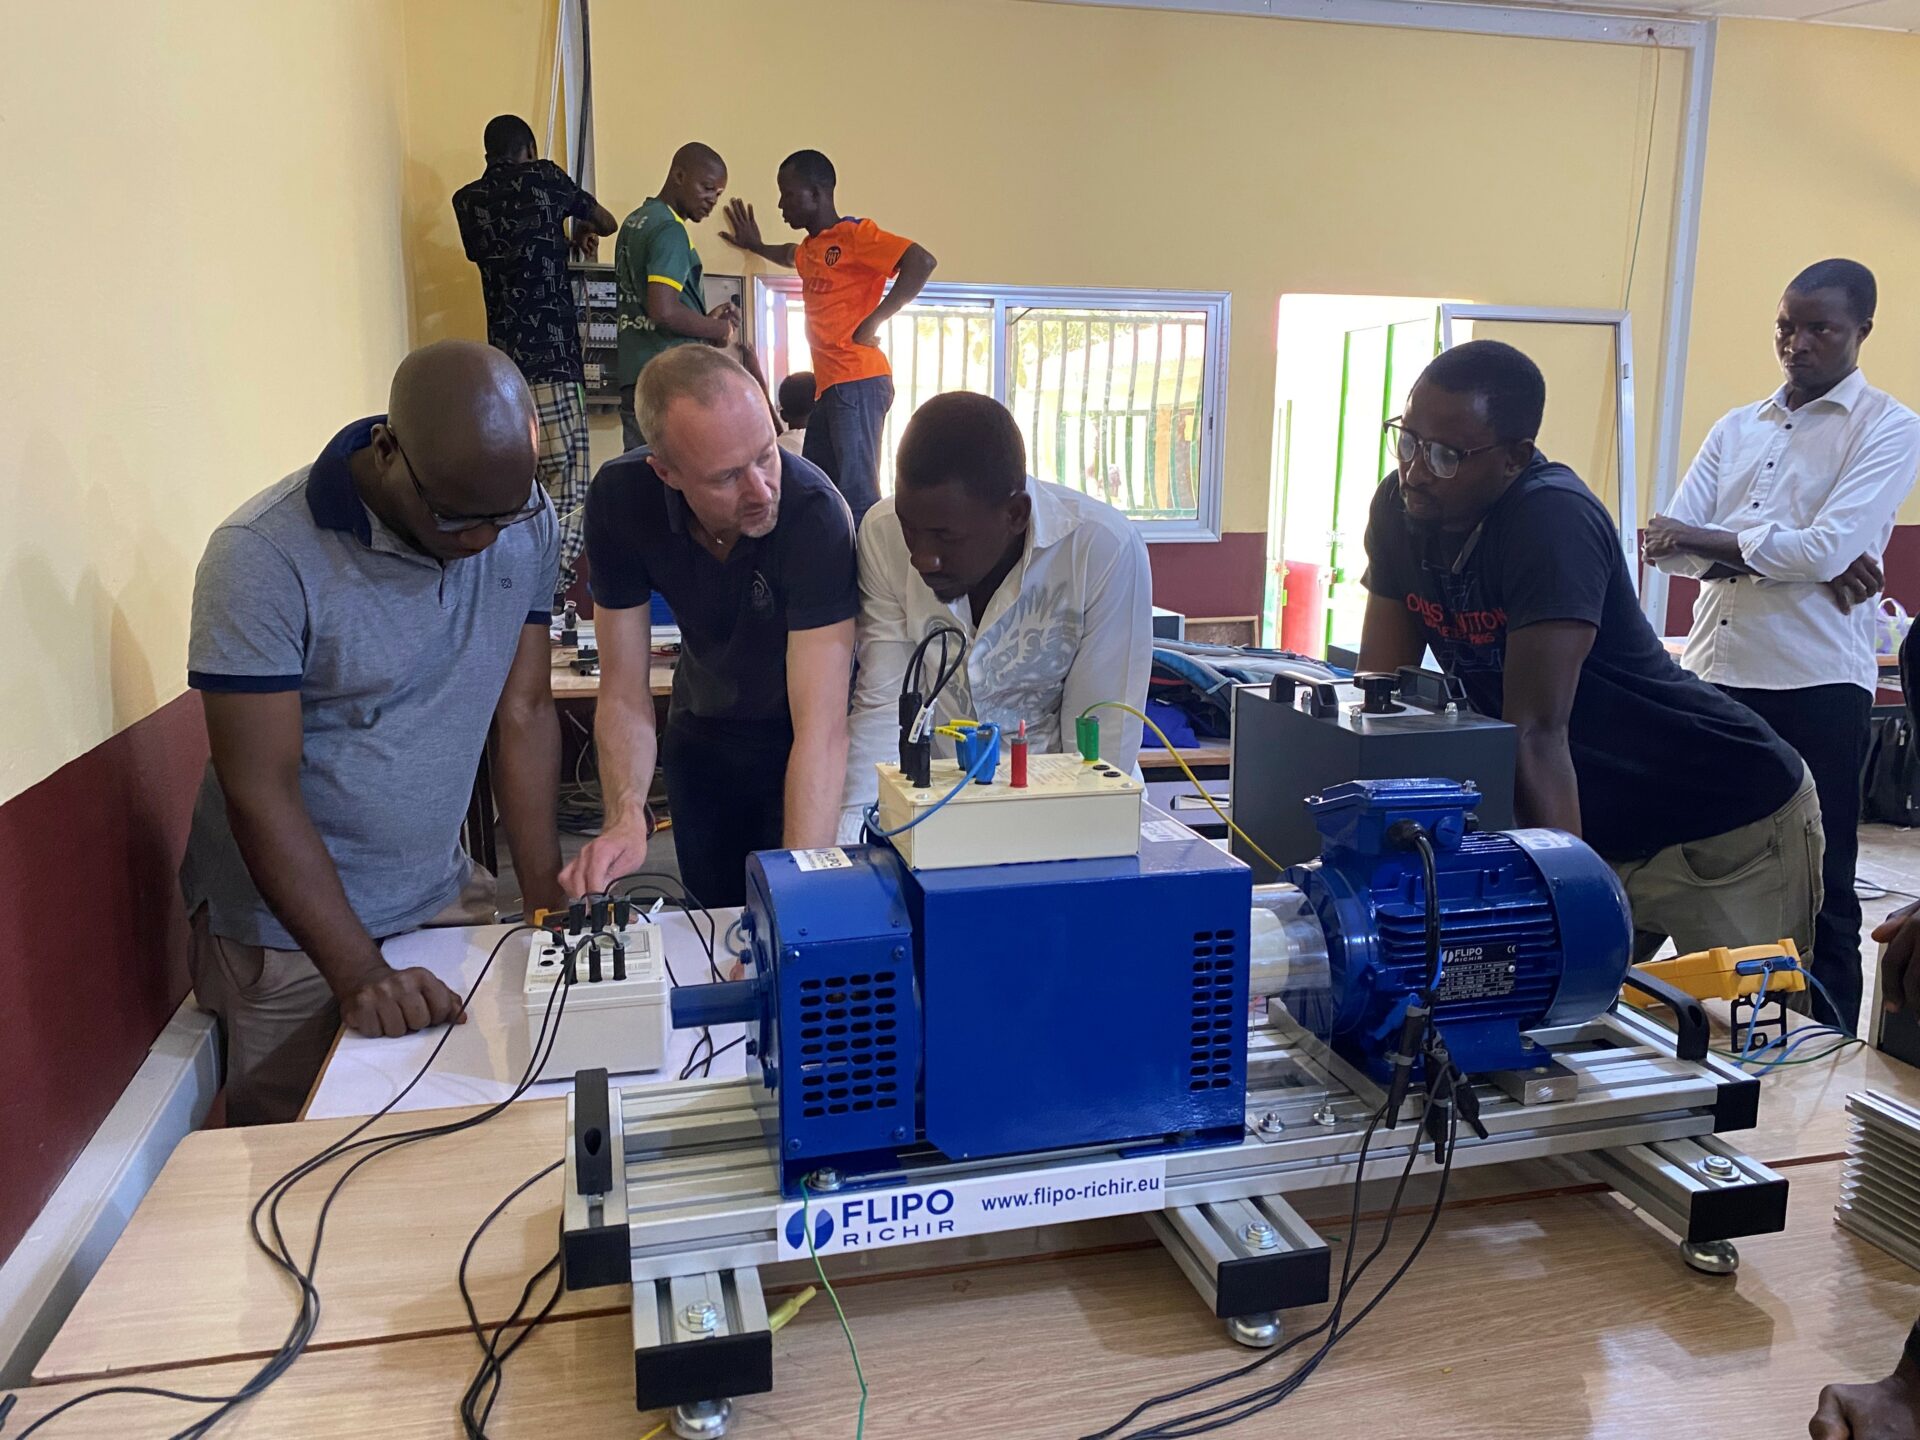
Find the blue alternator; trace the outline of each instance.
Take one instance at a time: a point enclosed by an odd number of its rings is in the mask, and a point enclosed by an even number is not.
[[[1352,781],[1308,801],[1323,842],[1321,860],[1288,871],[1322,926],[1328,957],[1330,990],[1283,992],[1290,1012],[1319,1031],[1342,1054],[1383,1080],[1408,997],[1418,992],[1427,977],[1426,898],[1420,855],[1390,842],[1387,832],[1403,819],[1417,821],[1433,839],[1438,879],[1442,962],[1434,1020],[1456,1063],[1467,1073],[1532,1068],[1547,1058],[1542,1047],[1522,1043],[1527,1030],[1585,1023],[1613,1006],[1631,959],[1632,921],[1624,891],[1610,866],[1578,838],[1553,830],[1470,832],[1467,819],[1481,797],[1472,785],[1433,779]]]

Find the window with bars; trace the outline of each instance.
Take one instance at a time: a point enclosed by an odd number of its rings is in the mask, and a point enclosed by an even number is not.
[[[934,283],[886,325],[880,341],[893,369],[896,397],[882,437],[881,493],[891,493],[898,435],[921,403],[944,391],[969,390],[992,395],[1008,406],[1023,432],[1032,475],[1104,499],[1137,520],[1149,539],[1213,538],[1219,534],[1221,458],[1229,302],[1224,293],[965,286]],[[772,384],[811,365],[797,278],[757,277],[754,319],[757,341]]]

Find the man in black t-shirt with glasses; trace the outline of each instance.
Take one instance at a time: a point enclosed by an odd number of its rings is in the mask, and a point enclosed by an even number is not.
[[[1639,608],[1613,519],[1579,477],[1535,448],[1545,402],[1545,381],[1532,361],[1510,345],[1479,340],[1445,352],[1428,365],[1387,434],[1399,463],[1374,496],[1366,539],[1368,606],[1359,663],[1374,672],[1417,663],[1429,645],[1447,673],[1461,679],[1473,708],[1517,727],[1516,811],[1520,825],[1554,827],[1580,836],[1617,868],[1635,916],[1637,958],[1648,958],[1669,935],[1683,951],[1793,939],[1807,954],[1820,901],[1821,834],[1817,796],[1803,761],[1750,710],[1679,668]]]

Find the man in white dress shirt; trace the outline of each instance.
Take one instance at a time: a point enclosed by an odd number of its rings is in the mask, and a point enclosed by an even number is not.
[[[861,610],[857,626],[858,678],[851,722],[842,841],[858,839],[863,811],[877,797],[876,762],[897,761],[901,682],[915,646],[937,625],[952,625],[969,637],[964,664],[938,698],[935,724],[962,718],[998,723],[1009,742],[1024,720],[1034,754],[1072,749],[1073,721],[1093,702],[1116,699],[1143,709],[1151,671],[1151,576],[1145,545],[1129,518],[1105,503],[1063,486],[1028,478],[1023,440],[1011,414],[991,397],[962,392],[938,395],[919,408],[903,433],[897,456],[895,494],[873,506],[860,528],[859,547]],[[1134,768],[1141,738],[1140,722],[1111,708],[1101,713],[1101,757],[1124,771]],[[935,754],[951,759],[951,744],[940,738]]]
[[[1651,521],[1645,553],[1661,570],[1703,581],[1683,664],[1759,713],[1807,762],[1816,782],[1825,831],[1824,902],[1817,922],[1811,970],[1832,996],[1839,1014],[1816,996],[1815,1017],[1854,1031],[1861,999],[1860,906],[1855,890],[1860,791],[1877,670],[1872,599],[1882,586],[1881,560],[1899,509],[1920,470],[1920,416],[1868,383],[1858,368],[1859,348],[1872,331],[1877,295],[1873,274],[1854,261],[1828,259],[1795,278],[1780,303],[1774,341],[1786,383],[1768,400],[1732,411],[1714,426],[1684,480],[1670,514]]]

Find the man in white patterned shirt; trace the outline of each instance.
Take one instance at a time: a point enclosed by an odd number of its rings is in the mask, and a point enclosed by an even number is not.
[[[871,508],[858,535],[861,608],[857,629],[858,670],[840,840],[858,839],[864,809],[877,797],[876,763],[898,761],[898,695],[913,649],[937,625],[956,626],[968,639],[964,665],[940,695],[934,722],[965,718],[998,723],[1009,741],[1024,720],[1034,753],[1057,753],[1071,746],[1074,718],[1095,701],[1118,700],[1143,709],[1151,670],[1151,573],[1144,543],[1131,521],[1111,506],[1066,487],[1028,478],[1024,443],[1011,413],[990,397],[958,391],[937,396],[919,408],[903,433],[897,457],[895,494]],[[1134,767],[1142,735],[1138,720],[1112,709],[1101,712],[1101,756],[1123,771]],[[941,739],[935,753],[951,759],[951,745]]]
[[[1868,383],[1858,368],[1859,348],[1871,332],[1878,293],[1870,270],[1851,260],[1828,260],[1808,268],[1791,283],[1779,306],[1774,343],[1786,383],[1768,400],[1731,411],[1710,432],[1675,498],[1671,513],[1650,522],[1646,555],[1659,569],[1703,581],[1683,664],[1754,710],[1806,759],[1817,786],[1825,836],[1824,891],[1810,968],[1833,999],[1815,998],[1815,1016],[1854,1031],[1861,999],[1860,906],[1855,890],[1860,791],[1876,676],[1873,600],[1883,584],[1881,561],[1899,509],[1920,471],[1920,416]]]

